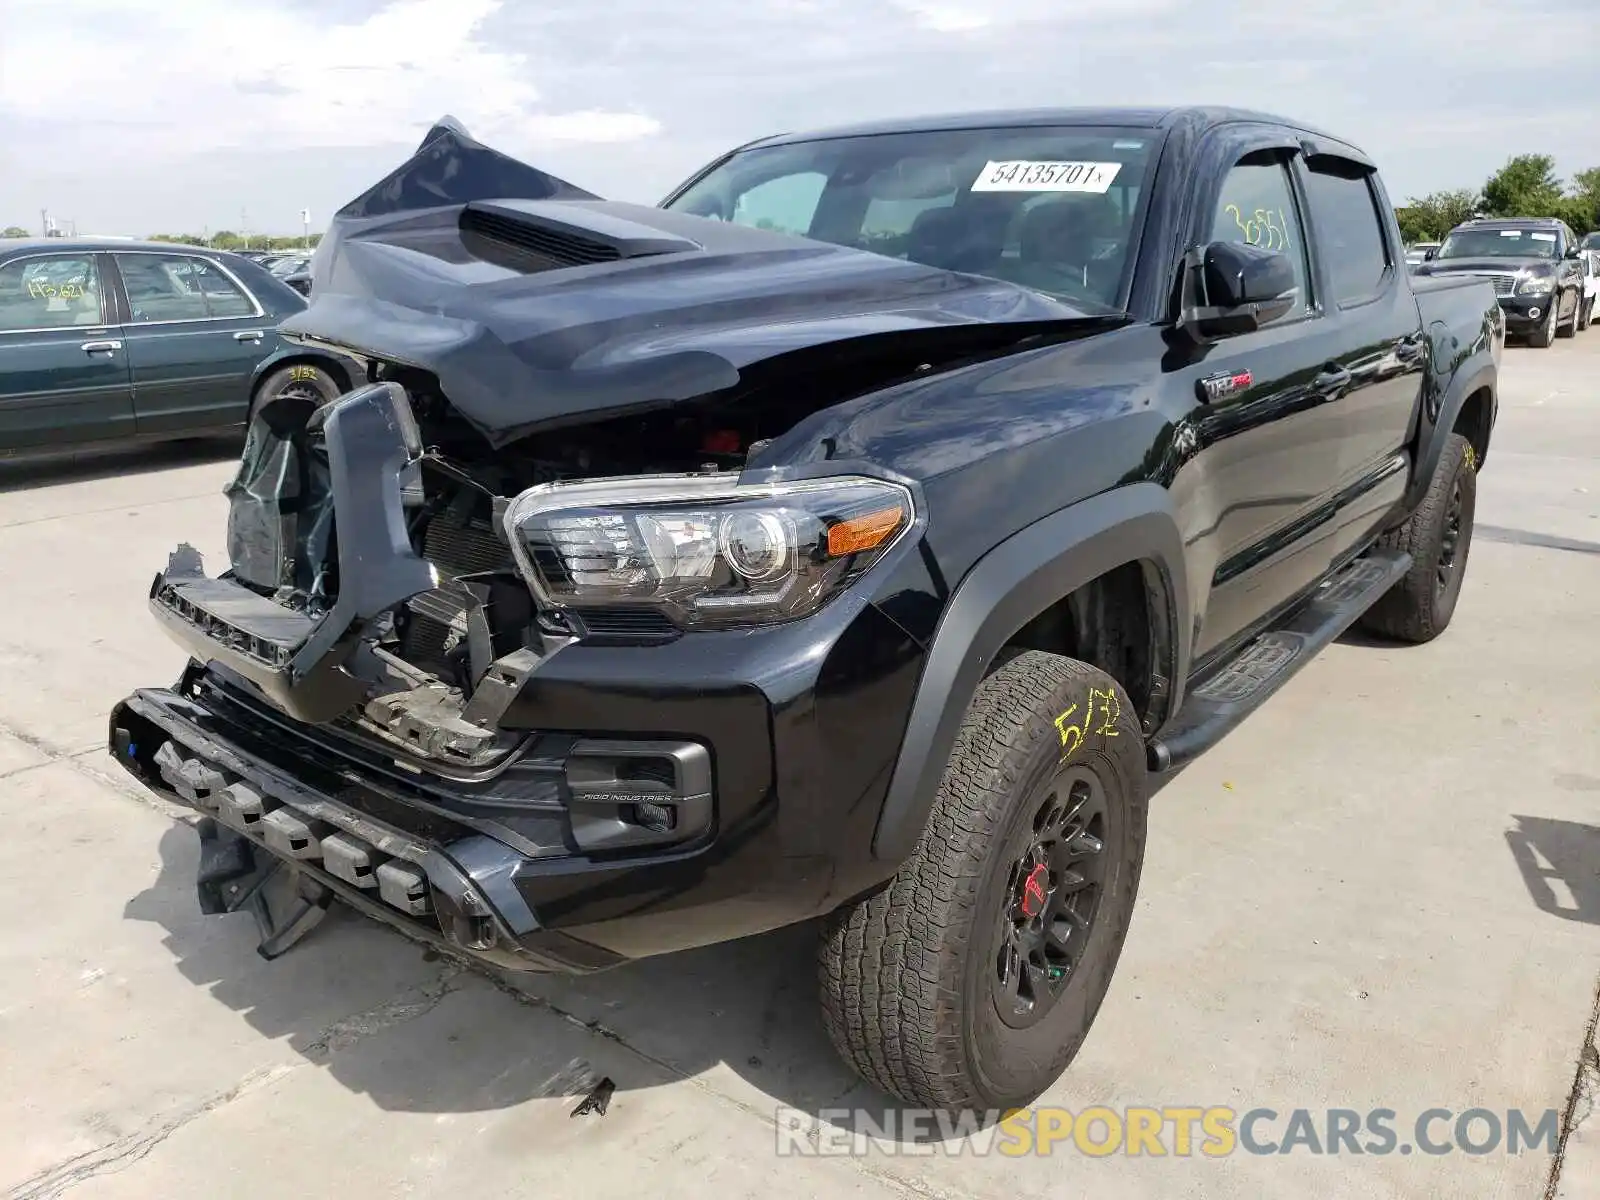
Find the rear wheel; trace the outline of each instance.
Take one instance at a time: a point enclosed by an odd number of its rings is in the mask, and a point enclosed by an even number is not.
[[[1577,301],[1577,309],[1578,313],[1576,329],[1580,331],[1586,330],[1592,322],[1596,300],[1584,294],[1579,294]]]
[[[1410,571],[1359,620],[1363,629],[1411,643],[1426,643],[1442,633],[1452,618],[1466,571],[1475,514],[1476,454],[1466,437],[1454,432],[1449,437],[1423,502],[1403,525],[1381,538],[1380,547],[1410,552],[1414,560]]]
[[[929,820],[916,848],[884,890],[831,916],[822,937],[819,971],[825,1022],[838,1052],[870,1083],[912,1105],[945,1109],[994,1109],[1027,1104],[1058,1078],[1077,1052],[1103,1000],[1128,929],[1143,858],[1147,809],[1144,741],[1130,702],[1112,678],[1084,663],[1035,650],[1005,660],[980,686],[962,724]]]
[[[317,408],[340,397],[341,389],[332,375],[322,367],[307,363],[294,363],[278,369],[261,381],[252,399],[250,414],[254,413],[265,400],[287,395],[310,401]]]

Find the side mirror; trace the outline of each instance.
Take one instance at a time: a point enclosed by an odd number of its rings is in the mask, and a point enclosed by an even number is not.
[[[1567,248],[1566,257],[1569,259],[1578,259],[1582,252],[1575,246]]]
[[[1210,243],[1191,250],[1184,258],[1183,300],[1177,323],[1197,342],[1254,331],[1288,313],[1298,297],[1298,286],[1292,261],[1285,254],[1244,243],[1222,241]]]
[[[1429,248],[1424,253],[1424,261],[1433,261],[1437,256],[1438,252],[1438,248]]]

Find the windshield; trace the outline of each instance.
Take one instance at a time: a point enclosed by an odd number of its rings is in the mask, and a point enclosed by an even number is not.
[[[1114,312],[1125,289],[1135,221],[1159,139],[1150,131],[1047,127],[919,132],[830,139],[750,149],[733,155],[664,206],[669,209],[778,231],[921,263],[930,267],[991,276],[1063,299],[1091,311]]]
[[[1493,257],[1524,258],[1532,257],[1552,259],[1556,257],[1557,235],[1552,229],[1482,229],[1457,231],[1448,235],[1436,257],[1440,259]]]
[[[1589,233],[1583,237],[1580,243],[1580,247],[1585,250],[1591,250],[1600,251],[1600,231]]]

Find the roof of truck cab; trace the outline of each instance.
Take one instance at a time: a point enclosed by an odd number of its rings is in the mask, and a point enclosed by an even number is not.
[[[1166,130],[1183,123],[1205,127],[1243,122],[1272,124],[1335,140],[1343,140],[1302,122],[1269,113],[1230,107],[1185,106],[1162,108],[1122,107],[1071,107],[975,111],[888,119],[774,135],[751,142],[745,148],[837,138],[968,129],[1019,127],[1088,127]]]

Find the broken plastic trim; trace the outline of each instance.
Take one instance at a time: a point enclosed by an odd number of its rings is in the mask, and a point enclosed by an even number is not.
[[[150,607],[169,635],[197,661],[219,661],[257,685],[273,703],[299,721],[324,724],[364,700],[368,684],[341,669],[364,622],[439,584],[437,569],[417,555],[410,542],[405,519],[403,490],[422,454],[420,437],[404,389],[392,382],[363,386],[325,409],[324,434],[336,517],[340,587],[333,609],[318,619],[277,604],[233,580],[206,578],[198,552],[181,546],[151,585]]]

